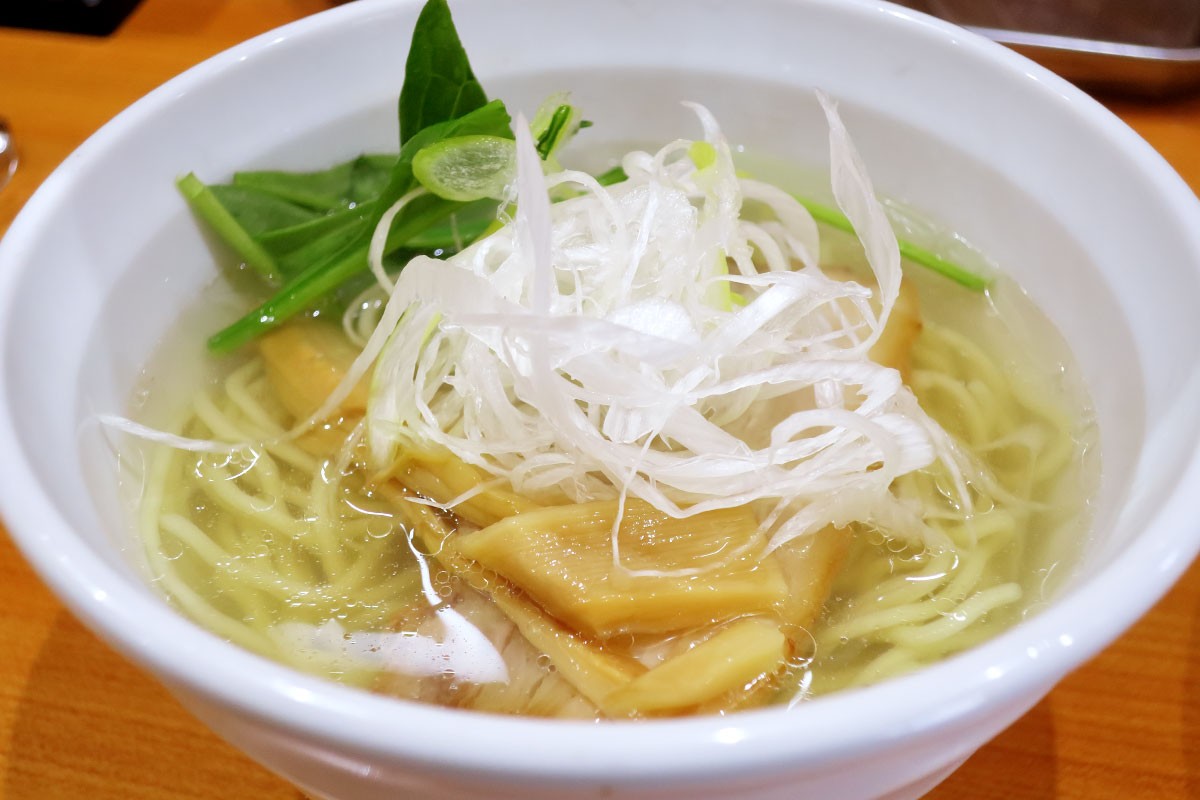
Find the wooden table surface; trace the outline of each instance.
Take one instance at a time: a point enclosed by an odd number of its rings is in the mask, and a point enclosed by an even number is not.
[[[110,651],[66,612],[23,562],[5,534],[0,531],[0,800],[126,800],[167,798],[297,800],[302,795],[218,739],[194,720],[154,681]],[[1149,615],[1100,656],[1063,682],[1047,699],[981,751],[931,795],[935,798],[1036,798],[1139,799],[1200,798],[1200,567],[1198,563]],[[332,5],[326,0],[147,0],[115,35],[102,39],[0,28],[0,115],[7,118],[19,142],[22,164],[10,186],[0,191],[0,232],[6,227],[35,188],[68,153],[117,112],[155,86],[206,57],[255,34]],[[1200,190],[1200,98],[1151,104],[1113,102],[1111,107],[1153,144],[1196,189]]]

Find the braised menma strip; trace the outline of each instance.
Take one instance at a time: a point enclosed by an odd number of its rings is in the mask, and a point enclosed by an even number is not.
[[[512,582],[555,617],[591,637],[606,640],[624,634],[666,634],[690,630],[744,615],[769,612],[786,598],[787,586],[776,560],[763,556],[766,542],[755,515],[747,508],[721,509],[677,520],[639,499],[626,502],[618,535],[620,566],[614,563],[612,530],[620,508],[617,500],[549,507],[508,517],[482,530],[454,537],[458,551]]]
[[[457,535],[436,512],[409,499],[412,495],[395,481],[380,484],[377,491],[392,502],[399,513],[409,521],[422,549],[468,586],[489,596],[534,647],[548,656],[560,674],[591,702],[603,710],[606,696],[646,669],[632,659],[610,653],[588,642],[556,621],[502,578],[488,573],[482,566],[458,553],[453,540]]]

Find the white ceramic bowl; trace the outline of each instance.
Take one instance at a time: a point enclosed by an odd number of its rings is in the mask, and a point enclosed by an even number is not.
[[[365,0],[297,23],[228,51],[159,88],[97,133],[50,177],[17,219],[0,248],[0,449],[3,453],[3,513],[12,535],[43,577],[90,627],[169,686],[186,705],[227,739],[317,796],[342,798],[419,797],[565,798],[570,797],[915,797],[942,777],[1142,614],[1184,569],[1200,544],[1200,372],[1192,347],[1200,334],[1200,203],[1152,150],[1098,104],[1028,61],[956,28],[896,7],[850,0],[624,0],[613,2],[455,0],[454,10],[477,72],[491,92],[529,111],[546,91],[572,87],[603,138],[671,139],[695,126],[675,102],[689,97],[712,106],[734,142],[819,165],[826,137],[809,89],[817,85],[837,96],[881,192],[903,198],[965,236],[1014,274],[1058,325],[1075,352],[1095,400],[1103,442],[1104,478],[1095,503],[1095,532],[1074,577],[1046,611],[981,647],[908,677],[785,710],[642,724],[578,724],[501,718],[413,705],[356,692],[267,663],[204,632],[171,610],[138,574],[114,497],[112,457],[87,421],[95,411],[123,410],[139,369],[179,312],[216,273],[207,249],[172,182],[188,169],[213,178],[251,166],[310,167],[393,145],[394,102],[418,2]]]

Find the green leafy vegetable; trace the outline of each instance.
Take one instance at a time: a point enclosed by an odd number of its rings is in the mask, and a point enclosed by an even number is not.
[[[383,253],[385,269],[400,266],[419,252],[453,253],[485,234],[496,224],[497,201],[511,174],[511,120],[502,102],[488,100],[470,65],[445,0],[427,0],[414,29],[399,100],[400,148],[398,155],[365,155],[316,172],[246,171],[237,173],[229,186],[207,186],[189,174],[179,185],[200,218],[276,291],[268,300],[208,340],[210,351],[221,353],[237,348],[301,311],[342,306],[367,283],[369,245],[382,217],[403,197],[407,203],[392,220]],[[541,155],[553,167],[554,153],[587,123],[562,94],[549,99],[535,119],[533,129]]]
[[[373,200],[385,185],[398,158],[394,155],[364,155],[321,172],[293,173],[272,171],[238,172],[229,185],[205,185],[192,174],[179,181],[179,187],[198,214],[248,265],[275,285],[285,282],[310,263],[314,256],[337,248],[327,239],[343,233],[348,226],[361,223],[373,210]]]
[[[257,242],[252,234],[222,202],[209,186],[200,181],[192,172],[177,180],[178,187],[195,213],[210,226],[215,233],[251,268],[270,283],[279,280],[280,272],[274,258]]]
[[[497,204],[489,198],[464,205],[443,221],[431,225],[408,240],[405,246],[417,252],[457,252],[467,244],[475,241],[497,222]]]
[[[323,261],[314,264],[287,284],[280,292],[239,320],[211,337],[208,342],[209,349],[216,353],[229,352],[250,341],[281,322],[309,308],[321,298],[355,276],[367,271],[367,254],[370,232],[360,245],[358,239]],[[406,240],[428,226],[445,218],[453,210],[454,204],[432,195],[427,195],[414,201],[394,226],[388,242]]]
[[[303,244],[278,258],[278,263],[289,281],[307,269],[310,265],[326,261],[360,238],[362,228],[373,209],[372,205],[352,210],[349,216],[341,220],[341,224],[326,231],[319,236],[314,236]]]
[[[306,223],[318,216],[317,212],[286,202],[266,193],[233,185],[213,185],[208,187],[213,196],[238,222],[250,235],[256,238],[268,231],[283,227]]]
[[[399,99],[400,142],[402,147],[415,136],[431,126],[460,117],[484,105],[487,101],[486,95],[474,74],[457,32],[446,0],[428,0],[421,12],[415,25],[405,70],[405,79]]]
[[[279,258],[296,252],[313,241],[353,226],[361,219],[373,213],[377,203],[373,200],[317,216],[298,224],[274,228],[263,233],[259,239],[263,246]]]
[[[235,186],[257,189],[299,206],[319,211],[327,211],[338,207],[367,201],[378,195],[386,183],[396,159],[396,155],[364,155],[324,171],[302,173],[275,171],[247,171],[236,173],[233,180]]]
[[[355,275],[368,269],[367,252],[372,234],[386,210],[417,185],[412,166],[413,159],[424,148],[450,138],[477,135],[511,138],[510,117],[502,102],[493,101],[458,118],[431,125],[410,138],[403,146],[393,166],[387,186],[373,204],[370,212],[337,233],[339,247],[328,252],[290,280],[279,292],[260,306],[209,339],[208,346],[214,353],[229,352],[316,303],[324,295]],[[429,226],[443,220],[462,207],[462,203],[431,195],[415,198],[393,221],[385,252],[393,252]]]

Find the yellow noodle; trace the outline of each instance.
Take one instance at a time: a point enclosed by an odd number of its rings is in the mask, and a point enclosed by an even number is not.
[[[958,412],[948,425],[975,449],[988,440],[987,421],[976,399],[966,387],[946,374],[915,370],[912,376],[912,386],[919,394],[929,397],[939,392],[949,396],[951,402],[957,406]]]
[[[931,642],[941,641],[971,625],[993,609],[1016,602],[1021,598],[1023,593],[1020,586],[1015,583],[1005,583],[974,594],[951,612],[944,615],[937,621],[921,626],[911,626],[897,627],[887,632],[886,637],[895,643],[915,648]]]
[[[931,558],[906,552],[888,553],[887,545],[857,541],[849,559],[852,565],[875,562],[873,568],[847,566],[835,585],[826,627],[817,634],[818,648],[812,665],[814,693],[888,678],[976,644],[1014,622],[1036,586],[1028,550],[1030,529],[1051,532],[1056,523],[1054,499],[1058,483],[1070,460],[1079,456],[1072,423],[1065,411],[1011,378],[983,351],[963,334],[929,322],[913,353],[913,386],[927,412],[949,429],[960,431],[992,473],[991,481],[972,485],[976,514],[967,517],[943,488],[939,501],[937,473],[920,473],[902,477],[895,485],[901,496],[926,502],[925,520],[957,545],[951,568],[947,553]]]
[[[209,487],[209,494],[229,511],[244,517],[249,525],[265,524],[280,533],[293,537],[304,535],[307,531],[307,527],[280,508],[273,498],[265,501],[244,491],[224,468],[201,459],[196,466],[196,470]]]
[[[899,648],[895,648],[885,652],[866,665],[850,682],[849,686],[858,686],[865,685],[909,672],[919,667],[922,663],[910,652]]]
[[[231,371],[217,394],[198,394],[189,434],[229,441],[259,441],[252,470],[238,457],[160,452],[149,471],[140,522],[153,569],[162,587],[184,611],[220,635],[299,667],[353,683],[366,682],[368,675],[336,660],[286,653],[273,629],[286,620],[341,621],[346,630],[386,630],[422,594],[421,578],[402,523],[407,512],[373,496],[353,468],[354,442],[323,460],[288,442],[271,441],[293,424],[265,381],[257,358]],[[964,335],[929,322],[913,353],[913,387],[926,410],[949,430],[961,432],[983,469],[971,486],[973,513],[968,514],[943,471],[933,470],[903,476],[894,484],[896,495],[921,504],[926,522],[955,546],[953,551],[922,554],[865,528],[857,535],[833,589],[825,620],[812,631],[816,649],[809,662],[796,664],[795,679],[817,694],[841,687],[867,684],[903,673],[982,641],[1018,619],[1021,610],[1036,601],[1038,588],[1027,550],[1028,530],[1049,531],[1057,521],[1053,492],[1067,464],[1079,452],[1067,414],[1017,381]],[[183,543],[188,555],[174,562],[164,556],[164,545]],[[448,575],[430,575],[435,591],[446,591]],[[234,619],[224,609],[242,610],[245,619]]]
[[[349,628],[384,629],[397,610],[416,596],[420,581],[405,552],[397,554],[394,534],[376,538],[376,518],[387,507],[363,491],[320,479],[321,461],[291,445],[274,442],[252,451],[253,468],[240,456],[181,453],[164,447],[155,449],[146,478],[139,523],[156,582],[184,612],[226,639],[305,669],[321,671],[333,666],[281,652],[271,629],[284,620],[302,617],[317,623],[341,617]],[[231,441],[254,441],[279,435],[290,422],[269,395],[257,359],[229,373],[218,396],[202,393],[196,397],[193,421],[183,428],[193,436]],[[168,536],[183,547],[187,561],[167,559],[165,553],[179,548],[163,539]],[[345,470],[345,465],[325,465],[328,476]],[[367,676],[360,671],[351,675],[354,682],[363,682]],[[200,514],[208,521],[202,525],[192,515]],[[335,677],[347,679],[344,668]]]
[[[224,385],[226,395],[235,407],[259,429],[273,437],[283,433],[284,429],[251,392],[249,386],[250,380],[261,373],[261,362],[253,360],[232,371],[227,378]]]
[[[164,514],[160,520],[162,530],[171,533],[189,548],[193,554],[198,556],[216,573],[234,574],[254,587],[284,600],[304,590],[273,571],[267,572],[252,566],[250,559],[239,559],[235,569],[228,565],[236,558],[223,549],[192,522],[176,514]]]

